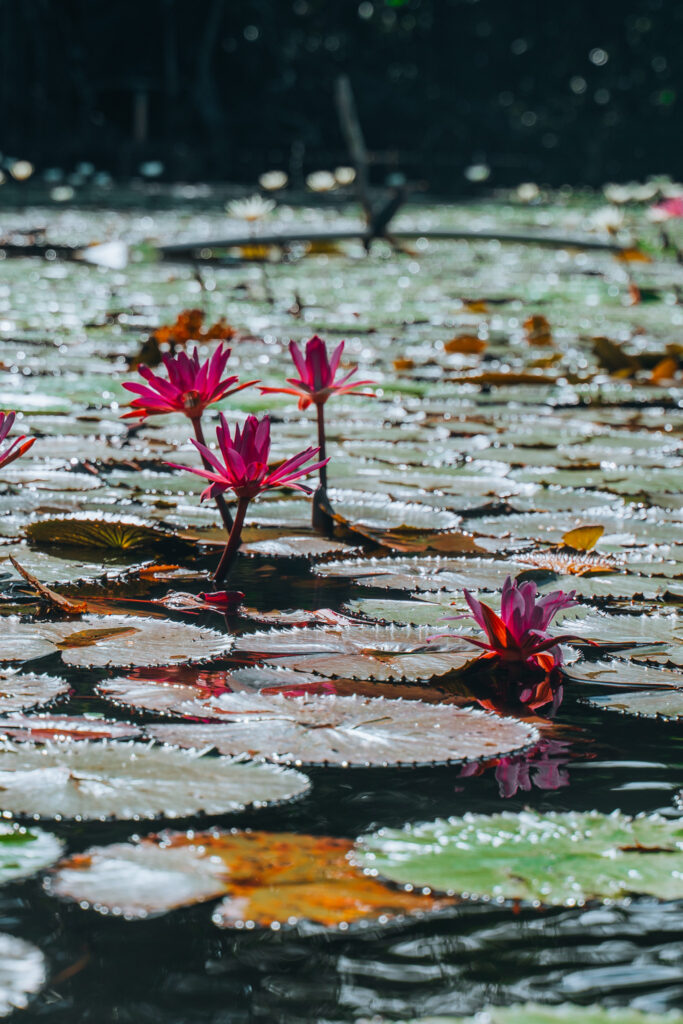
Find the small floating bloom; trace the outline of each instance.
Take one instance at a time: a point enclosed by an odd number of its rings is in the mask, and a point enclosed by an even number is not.
[[[251,223],[261,219],[270,213],[275,208],[276,204],[274,200],[264,199],[261,195],[256,194],[247,198],[233,200],[227,204],[226,209],[229,214],[237,218],[239,218]]]
[[[295,482],[319,468],[324,463],[316,462],[306,468],[301,467],[318,454],[320,448],[310,447],[286,460],[274,470],[269,469],[268,462],[270,447],[270,421],[267,415],[260,421],[253,415],[248,416],[242,429],[235,427],[233,437],[224,415],[220,414],[221,424],[216,431],[219,448],[218,454],[196,440],[192,442],[211,468],[203,469],[168,463],[176,468],[183,469],[203,477],[211,482],[201,496],[203,500],[231,489],[238,498],[251,499],[268,489],[286,486],[310,493],[310,488]]]
[[[648,209],[648,218],[653,222],[662,222],[683,217],[683,195],[662,200]]]
[[[31,448],[36,439],[25,435],[21,435],[13,440],[5,450],[0,452],[0,467],[8,465],[21,456]],[[14,423],[17,414],[14,411],[9,413],[0,413],[0,444],[5,441]]]
[[[208,406],[259,381],[252,381],[240,384],[237,376],[222,377],[232,350],[220,344],[209,360],[200,363],[198,349],[194,349],[190,357],[183,351],[174,356],[164,354],[163,359],[168,375],[168,380],[155,374],[147,366],[139,365],[139,373],[148,381],[148,386],[135,382],[124,383],[123,387],[139,396],[131,404],[132,408],[123,418],[135,417],[144,420],[147,416],[181,411],[192,420],[199,419]]]
[[[321,406],[334,394],[344,394],[364,385],[374,384],[372,380],[364,380],[349,382],[351,377],[358,372],[355,365],[349,372],[335,380],[345,345],[343,340],[328,359],[326,344],[319,336],[315,335],[306,344],[305,355],[294,341],[290,342],[289,349],[294,363],[299,373],[299,378],[288,378],[287,382],[291,387],[272,387],[260,386],[261,393],[282,393],[295,395],[299,400],[299,408],[304,410],[312,403]],[[371,393],[362,393],[371,398]]]
[[[487,604],[477,600],[468,590],[464,589],[464,596],[472,612],[472,617],[487,635],[487,642],[467,637],[462,638],[485,651],[484,658],[496,658],[508,663],[526,663],[535,665],[547,672],[562,663],[562,655],[557,645],[564,641],[578,638],[573,635],[552,636],[546,631],[557,612],[576,604],[575,592],[555,591],[539,598],[537,585],[531,581],[519,584],[508,575],[502,591],[500,616]]]

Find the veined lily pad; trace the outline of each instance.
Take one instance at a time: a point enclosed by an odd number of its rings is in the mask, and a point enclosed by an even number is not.
[[[683,689],[683,672],[642,664],[632,661],[626,661],[620,658],[594,661],[584,660],[564,673],[572,682],[598,684],[626,688],[637,686],[646,689],[657,687],[678,687]]]
[[[351,616],[360,615],[374,621],[403,625],[441,627],[445,629],[443,620],[446,616],[469,615],[469,610],[464,599],[448,602],[442,594],[431,595],[427,593],[424,600],[396,600],[380,598],[354,599],[345,606]],[[427,600],[431,596],[442,600]]]
[[[221,720],[219,725],[170,725],[150,726],[148,732],[156,739],[169,744],[198,748],[214,746],[221,752],[235,754],[246,751],[279,763],[299,765],[320,764],[355,767],[460,763],[508,754],[532,746],[540,739],[537,729],[512,718],[502,718],[482,711],[392,699],[334,695],[290,697],[275,695],[232,693],[202,702],[206,717]],[[190,705],[191,714],[197,715],[198,701]]]
[[[677,722],[683,719],[683,689],[675,690],[664,690],[646,690],[628,693],[601,695],[585,698],[586,703],[601,710],[606,710],[639,717],[658,719]]]
[[[305,921],[328,927],[345,927],[356,921],[385,923],[391,917],[423,913],[446,907],[451,901],[397,891],[365,877],[346,860],[352,845],[348,840],[284,833],[211,831],[184,833],[167,832],[109,846],[94,848],[63,861],[46,883],[49,893],[105,913],[136,919],[163,914],[176,908],[226,896],[213,914],[214,923],[221,927],[252,927],[258,925],[275,929]]]
[[[8,714],[45,706],[69,693],[70,688],[67,682],[61,679],[47,675],[21,674],[10,669],[5,669],[0,674],[0,715]],[[2,723],[0,718],[0,729]]]
[[[8,934],[0,934],[0,1017],[6,1017],[14,1011],[26,1008],[31,997],[38,993],[46,983],[47,977],[46,961],[41,951],[34,945],[24,940]]]
[[[0,745],[0,808],[16,815],[42,818],[83,820],[173,818],[199,814],[217,815],[289,800],[305,793],[310,784],[305,775],[275,766],[225,758],[203,757],[196,752],[157,747],[134,742],[85,741],[44,745],[4,742]]]
[[[108,739],[128,739],[139,738],[142,734],[141,728],[130,723],[97,717],[58,715],[52,715],[44,714],[13,714],[0,720],[0,736],[17,741],[26,741],[37,742]]]
[[[120,615],[103,616],[85,615],[77,621],[25,623],[14,617],[8,617],[3,623],[4,636],[0,659],[13,662],[22,662],[59,651],[67,664],[84,668],[146,666],[199,662],[226,655],[232,638],[213,630],[168,620]]]
[[[20,878],[29,877],[54,863],[63,852],[63,843],[55,836],[36,828],[28,829],[4,822],[0,822],[0,885]],[[0,982],[0,992],[2,987]]]
[[[683,822],[649,814],[630,818],[617,811],[610,814],[572,812],[540,814],[528,810],[519,814],[504,813],[491,816],[473,814],[397,829],[383,829],[359,840],[356,861],[371,873],[398,883],[479,898],[528,901],[538,904],[575,906],[591,900],[616,900],[639,894],[666,900],[683,899]]]
[[[366,558],[328,562],[315,567],[314,572],[319,576],[351,579],[364,586],[392,589],[439,591],[445,589],[456,591],[466,588],[474,590],[495,590],[501,588],[508,575],[515,576],[527,568],[520,563],[509,561],[496,561],[492,559],[464,558],[419,557],[419,558],[384,559]]]
[[[253,556],[283,558],[302,558],[311,559],[347,553],[353,550],[349,545],[340,542],[319,537],[305,536],[283,536],[275,539],[259,540],[245,544],[240,547],[240,553]]]
[[[112,514],[83,512],[33,521],[24,529],[27,539],[36,544],[46,544],[51,546],[92,547],[113,550],[131,551],[161,546],[188,546],[188,541],[180,538],[172,532],[150,524],[136,517],[118,517]]]
[[[402,680],[425,680],[463,669],[475,659],[471,646],[459,639],[427,642],[434,630],[405,627],[388,627],[371,624],[321,628],[304,628],[245,634],[238,638],[235,645],[236,651],[267,656],[269,663],[329,677],[379,681]]]
[[[579,1024],[621,1024],[683,1024],[683,1015],[675,1011],[660,1014],[646,1012],[626,1007],[579,1006],[567,1003],[555,1006],[526,1003],[509,1006],[488,1006],[474,1016],[441,1015],[398,1020],[375,1017],[357,1020],[355,1024]]]

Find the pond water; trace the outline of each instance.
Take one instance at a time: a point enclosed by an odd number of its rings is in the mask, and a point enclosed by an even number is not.
[[[681,493],[683,270],[640,209],[629,209],[620,240],[640,243],[645,259],[574,247],[417,240],[399,254],[380,242],[369,256],[354,244],[308,253],[300,246],[284,260],[206,259],[201,266],[156,261],[150,243],[219,238],[240,227],[210,205],[169,211],[29,209],[2,211],[2,238],[18,242],[29,227],[54,246],[124,239],[129,262],[114,268],[58,259],[8,258],[0,262],[0,406],[20,414],[13,432],[37,437],[31,452],[0,471],[1,664],[67,681],[70,691],[39,710],[155,726],[164,681],[206,699],[233,690],[255,695],[264,678],[243,670],[264,661],[314,676],[313,690],[491,707],[488,684],[460,670],[475,652],[437,675],[406,658],[377,657],[379,644],[424,643],[444,615],[464,612],[463,585],[496,607],[505,574],[535,580],[543,592],[576,589],[578,601],[556,629],[613,645],[608,651],[565,645],[566,676],[554,711],[507,700],[492,703],[541,733],[503,758],[429,766],[433,736],[423,733],[418,767],[302,767],[312,787],[292,802],[221,814],[127,820],[53,821],[43,812],[41,827],[63,839],[68,855],[163,829],[244,828],[350,839],[382,829],[472,813],[598,811],[678,817],[683,779],[682,702],[664,717],[618,713],[589,698],[680,692],[683,686],[680,625],[683,512]],[[0,888],[0,932],[28,940],[46,955],[46,982],[20,1019],[62,1022],[350,1022],[380,1014],[390,1021],[437,1014],[467,1015],[491,1004],[546,1003],[598,1004],[661,1012],[683,1008],[683,904],[644,896],[582,906],[466,901],[421,916],[332,929],[318,926],[216,928],[203,901],[148,920],[123,920],[51,895],[38,875]],[[191,307],[203,309],[205,327],[223,319],[235,329],[229,371],[276,386],[293,374],[286,343],[319,334],[333,345],[345,339],[344,364],[374,381],[375,397],[335,396],[326,407],[331,502],[348,524],[331,543],[311,534],[309,498],[290,491],[268,491],[249,506],[245,542],[228,585],[247,596],[234,617],[158,604],[171,591],[196,594],[206,589],[224,537],[214,505],[200,502],[201,479],[169,469],[165,461],[198,464],[183,416],[152,417],[131,431],[121,415],[131,396],[121,387],[146,337]],[[591,231],[592,199],[407,208],[405,228],[468,227],[483,230],[543,230],[570,238]],[[45,585],[88,606],[86,615],[130,616],[126,642],[139,617],[208,630],[198,642],[168,628],[167,655],[134,635],[129,656],[93,657],[99,641],[57,643],[94,622],[63,619],[38,601],[8,560],[10,555]],[[315,442],[315,415],[287,395],[263,395],[251,387],[221,404],[230,419],[270,411],[275,462]],[[131,546],[102,539],[87,545],[59,519],[76,514],[91,521],[140,519],[155,529]],[[278,208],[272,222],[281,227],[353,222],[352,211]],[[562,547],[567,532],[588,525],[604,527],[589,553]],[[314,634],[306,646],[302,625],[354,643],[336,651]],[[341,626],[312,613],[327,608],[354,620]],[[302,557],[286,557],[281,540],[302,545]],[[310,676],[283,680],[304,695]],[[0,788],[0,810],[17,808]],[[149,564],[181,566],[150,575]],[[124,679],[115,703],[108,683]],[[203,420],[213,440],[214,408]],[[164,724],[182,721],[175,704]]]

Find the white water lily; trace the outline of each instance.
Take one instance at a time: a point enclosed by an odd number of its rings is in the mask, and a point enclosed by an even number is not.
[[[624,225],[624,211],[615,206],[600,207],[590,217],[589,222],[591,227],[596,230],[606,231],[610,233],[615,233]]]
[[[516,190],[517,198],[523,202],[531,202],[539,197],[540,193],[540,190],[537,184],[533,182],[526,182],[519,184]]]
[[[310,174],[306,177],[306,185],[309,190],[316,192],[324,192],[333,190],[337,185],[337,181],[332,173],[328,171],[317,171]]]
[[[261,195],[256,194],[250,197],[230,201],[226,206],[226,210],[231,216],[239,218],[251,223],[261,219],[269,214],[275,208],[276,204],[274,200],[264,199]]]
[[[610,204],[617,205],[628,203],[632,197],[632,191],[630,185],[608,183],[603,186],[603,193],[605,197]]]
[[[258,179],[259,186],[266,191],[276,191],[286,187],[288,183],[288,176],[286,172],[278,170],[273,170],[261,174]]]
[[[335,168],[334,177],[338,185],[343,186],[347,186],[353,183],[356,178],[356,169],[350,166],[342,166]]]

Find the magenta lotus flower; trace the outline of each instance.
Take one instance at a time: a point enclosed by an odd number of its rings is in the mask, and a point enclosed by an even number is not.
[[[672,197],[661,201],[650,208],[650,218],[654,221],[665,221],[683,217],[683,197]]]
[[[224,415],[220,414],[221,423],[216,432],[221,458],[209,448],[197,441],[192,442],[211,468],[207,470],[168,463],[176,468],[185,469],[210,481],[210,486],[201,494],[202,500],[230,490],[239,498],[252,499],[265,490],[285,486],[311,493],[311,489],[295,482],[319,468],[321,461],[302,469],[304,464],[318,454],[319,448],[310,447],[285,461],[273,471],[269,469],[268,462],[270,447],[270,421],[267,415],[259,422],[254,415],[248,416],[243,428],[235,427],[233,437]]]
[[[293,340],[289,346],[290,353],[300,377],[286,379],[290,387],[270,387],[262,386],[258,389],[263,393],[282,393],[295,395],[299,400],[298,405],[301,410],[306,409],[312,402],[318,406],[323,405],[334,394],[342,394],[350,392],[361,386],[374,383],[368,379],[349,383],[350,379],[357,371],[356,365],[347,373],[335,380],[344,348],[345,342],[340,342],[329,359],[325,342],[317,334],[307,342],[305,356]],[[364,393],[368,396],[372,397],[372,393]]]
[[[472,617],[487,635],[487,641],[481,641],[466,636],[462,638],[485,651],[484,658],[496,658],[505,662],[530,663],[548,672],[562,663],[562,655],[557,645],[564,641],[579,638],[571,634],[552,636],[546,630],[559,610],[575,605],[575,591],[568,593],[556,591],[539,598],[536,583],[526,582],[519,585],[508,576],[502,590],[500,616],[488,605],[475,599],[468,590],[464,590],[464,596],[472,612]]]
[[[258,382],[254,380],[239,385],[237,376],[222,377],[232,350],[220,344],[211,357],[200,364],[198,349],[194,349],[190,357],[183,351],[174,356],[166,355],[162,358],[168,374],[168,380],[154,374],[148,367],[141,365],[138,369],[141,376],[148,382],[148,386],[135,382],[124,383],[123,387],[139,396],[131,404],[132,408],[122,418],[138,418],[143,421],[147,416],[181,411],[192,420],[198,420],[206,408],[224,398]]]
[[[0,451],[0,467],[8,465],[26,453],[32,446],[36,439],[25,435],[21,435],[13,440],[3,451]],[[5,441],[14,423],[16,416],[15,412],[8,413],[0,413],[0,444]]]
[[[238,507],[223,555],[213,578],[215,587],[224,580],[238,550],[245,517],[249,501],[263,491],[284,486],[310,493],[311,489],[297,481],[325,465],[328,460],[318,461],[307,467],[304,465],[319,453],[319,448],[310,447],[286,460],[275,469],[270,469],[268,462],[270,450],[270,421],[267,415],[259,422],[255,416],[248,416],[242,429],[236,426],[232,437],[225,416],[220,414],[221,425],[216,430],[220,456],[199,441],[193,441],[207,468],[201,469],[168,463],[176,468],[185,469],[210,481],[210,485],[202,493],[201,498],[218,498],[228,489],[238,497]]]

